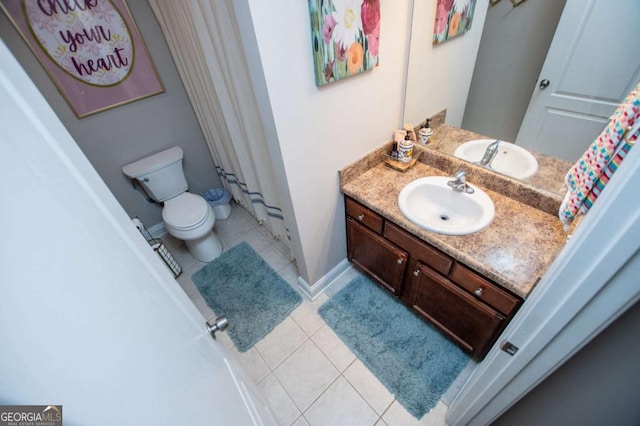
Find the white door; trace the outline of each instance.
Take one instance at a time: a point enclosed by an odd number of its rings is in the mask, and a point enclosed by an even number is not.
[[[640,2],[636,0],[568,0],[565,7],[517,138],[515,143],[532,150],[571,161],[576,161],[601,132],[614,110],[640,79]]]
[[[220,345],[207,334],[204,320],[138,232],[49,106],[0,40],[0,220],[3,227],[0,245],[0,405],[63,405],[63,424],[118,425],[246,425],[275,423],[266,405]]]

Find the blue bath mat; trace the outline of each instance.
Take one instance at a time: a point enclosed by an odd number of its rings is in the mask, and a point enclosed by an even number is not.
[[[353,280],[321,306],[318,311],[322,318],[410,413],[418,419],[431,410],[470,360],[468,355],[434,328],[418,317],[405,306],[366,277],[360,276]]]
[[[228,333],[238,350],[244,353],[263,338],[281,322],[301,303],[302,299],[245,241],[229,250],[192,275],[192,279],[210,308],[218,315],[225,315],[229,322]]]

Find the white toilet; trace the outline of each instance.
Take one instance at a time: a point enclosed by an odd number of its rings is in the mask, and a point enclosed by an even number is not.
[[[169,234],[184,241],[189,252],[197,259],[203,262],[209,262],[219,256],[222,251],[222,243],[213,231],[215,219],[215,214],[212,208],[206,200],[200,196],[187,192],[188,188],[182,166],[183,152],[180,147],[174,147],[144,158],[123,167],[123,171],[129,178],[137,180],[151,198],[155,201],[164,203],[162,214],[163,221],[166,229]]]

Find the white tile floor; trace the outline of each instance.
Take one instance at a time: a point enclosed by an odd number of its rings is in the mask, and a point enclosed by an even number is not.
[[[419,421],[409,414],[377,379],[324,322],[317,313],[317,308],[329,298],[324,293],[312,302],[303,295],[303,303],[267,336],[247,352],[240,354],[226,334],[222,333],[219,339],[232,353],[263,392],[281,425],[350,425],[445,425],[446,404],[442,401]],[[276,240],[243,209],[233,203],[231,216],[226,220],[217,220],[214,229],[223,242],[223,249],[226,250],[245,240],[297,291],[297,268],[285,255],[283,245]],[[166,234],[162,239],[184,270],[177,281],[206,319],[212,317],[212,312],[190,279],[191,275],[205,265],[190,256],[182,243]],[[350,281],[347,275],[344,284]],[[338,290],[333,286],[332,293]]]

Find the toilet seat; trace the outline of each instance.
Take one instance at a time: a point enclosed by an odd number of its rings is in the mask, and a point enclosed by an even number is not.
[[[209,262],[219,256],[222,251],[222,243],[213,231],[215,216],[213,209],[205,199],[197,195],[185,192],[164,202],[164,207],[162,211],[162,215],[166,231],[171,235],[184,241],[189,252],[197,259],[202,262]]]
[[[211,208],[204,198],[194,194],[185,192],[166,201],[162,212],[162,216],[166,227],[181,232],[187,232],[198,228],[209,221],[213,212]]]

